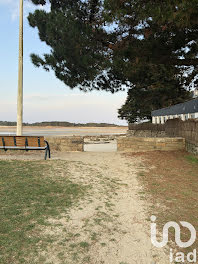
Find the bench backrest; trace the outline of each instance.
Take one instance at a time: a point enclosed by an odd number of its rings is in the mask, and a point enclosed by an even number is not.
[[[5,146],[10,147],[45,147],[45,143],[44,138],[43,136],[8,136],[0,136],[0,146],[3,147]]]

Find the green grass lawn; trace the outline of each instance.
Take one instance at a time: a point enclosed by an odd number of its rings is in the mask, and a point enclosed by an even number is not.
[[[48,224],[46,220],[51,217],[57,217],[62,213],[66,212],[72,205],[72,204],[77,202],[79,198],[83,196],[86,188],[72,182],[66,172],[66,177],[62,177],[56,178],[56,172],[53,168],[53,162],[33,161],[0,161],[0,264],[34,263],[30,261],[27,261],[29,254],[33,254],[37,256],[38,251],[41,247],[45,247],[48,241],[43,237],[39,231],[39,227],[42,228],[42,226]],[[42,259],[37,262],[42,264]]]

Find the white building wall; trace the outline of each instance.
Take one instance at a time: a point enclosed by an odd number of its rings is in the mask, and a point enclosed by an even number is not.
[[[198,88],[194,90],[194,98],[198,97]]]
[[[182,113],[181,118],[184,122],[185,120],[185,115],[183,114]]]
[[[181,120],[186,121],[184,120],[190,119],[192,114],[179,114],[181,115],[176,115],[172,116],[174,115],[164,116],[158,116],[152,117],[152,123],[155,124],[162,124],[166,123],[164,121],[164,118],[167,122],[168,119],[181,118]],[[198,111],[197,113],[193,113],[195,117],[195,119],[198,119]]]

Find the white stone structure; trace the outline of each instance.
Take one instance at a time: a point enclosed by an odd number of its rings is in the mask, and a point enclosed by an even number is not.
[[[184,121],[190,119],[198,119],[198,97],[195,98],[195,99],[188,101],[184,103],[177,104],[170,107],[164,108],[158,110],[152,111],[151,116],[152,114],[152,123],[157,124],[163,124],[169,119],[180,118]]]
[[[198,87],[196,90],[195,88],[194,94],[194,98],[197,98],[198,96]]]

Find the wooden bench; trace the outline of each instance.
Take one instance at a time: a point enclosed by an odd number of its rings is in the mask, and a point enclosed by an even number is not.
[[[46,160],[48,155],[49,159],[51,156],[50,151],[50,147],[48,143],[44,138],[43,136],[0,136],[0,149],[2,149],[6,151],[9,150],[23,150],[27,151],[32,150],[45,150],[45,160]]]

